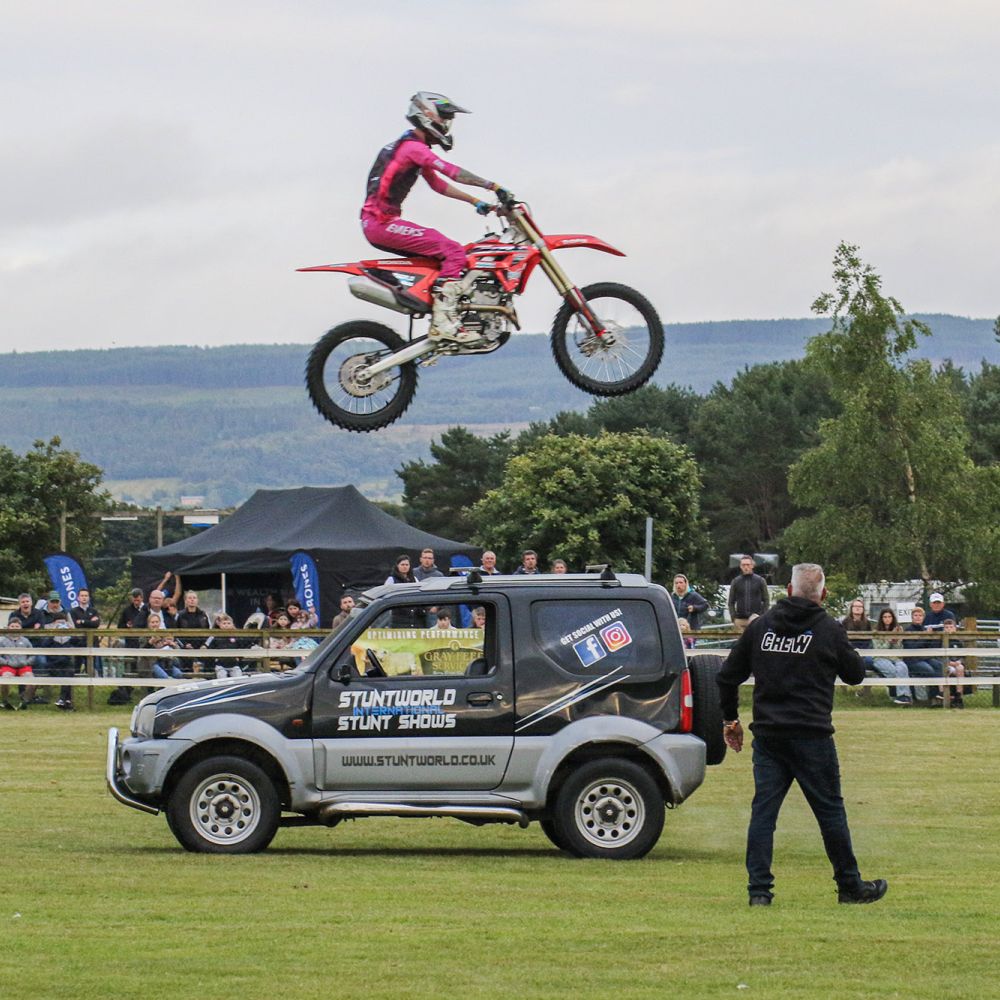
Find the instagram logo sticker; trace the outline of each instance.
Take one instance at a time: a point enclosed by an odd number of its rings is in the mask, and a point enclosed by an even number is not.
[[[624,624],[620,623],[615,623],[604,627],[600,631],[600,635],[604,643],[609,651],[613,652],[631,643],[632,639]]]

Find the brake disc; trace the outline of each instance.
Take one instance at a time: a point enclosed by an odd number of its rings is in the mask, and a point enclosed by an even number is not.
[[[391,382],[390,370],[372,377],[367,374],[369,365],[373,359],[377,359],[377,355],[359,354],[347,358],[341,366],[339,373],[339,381],[344,390],[352,396],[359,398],[371,396],[388,386]]]

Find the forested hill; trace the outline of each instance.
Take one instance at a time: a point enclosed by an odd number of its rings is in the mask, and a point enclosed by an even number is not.
[[[0,386],[15,388],[69,386],[174,386],[188,388],[291,386],[301,384],[305,358],[311,344],[272,344],[206,348],[175,346],[0,354]],[[829,327],[822,318],[668,324],[665,328],[667,346],[657,383],[674,382],[705,393],[715,381],[726,381],[744,365],[799,356],[808,337]],[[996,353],[991,321],[943,315],[918,316],[931,327],[934,336],[921,341],[916,354],[938,361],[948,358],[963,368],[977,367],[981,359]],[[547,337],[531,334],[515,336],[504,349],[489,359],[491,376],[494,380],[510,370],[541,384],[549,381]],[[459,373],[452,393],[475,389],[481,378],[468,367]]]
[[[22,453],[36,439],[59,435],[65,445],[101,467],[114,491],[125,498],[173,504],[182,493],[204,494],[211,505],[242,502],[256,487],[355,483],[373,497],[397,495],[402,485],[393,473],[405,460],[426,457],[429,441],[449,425],[460,424],[490,432],[548,418],[563,409],[586,410],[592,398],[572,387],[557,371],[545,335],[517,335],[494,355],[445,360],[420,372],[416,401],[397,424],[374,434],[356,435],[330,427],[311,409],[302,380],[309,344],[235,346],[206,348],[176,346],[0,354],[0,442]],[[667,348],[655,381],[707,392],[716,381],[727,382],[746,365],[801,357],[807,338],[827,327],[825,319],[683,323],[666,326]],[[924,316],[934,335],[921,342],[918,355],[975,370],[983,358],[995,361],[998,351],[990,321],[946,316]]]

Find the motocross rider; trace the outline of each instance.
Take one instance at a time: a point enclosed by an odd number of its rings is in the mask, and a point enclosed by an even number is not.
[[[420,173],[435,192],[474,205],[479,214],[486,215],[495,207],[449,184],[440,174],[462,184],[502,193],[501,187],[437,156],[430,147],[438,144],[445,152],[452,149],[451,123],[457,113],[470,113],[441,94],[422,91],[413,95],[406,117],[413,127],[380,151],[370,172],[367,185],[367,198],[361,212],[362,228],[366,239],[378,249],[410,256],[434,258],[441,262],[440,272],[434,286],[434,300],[430,332],[431,339],[467,343],[478,339],[476,334],[462,329],[458,311],[458,302],[465,289],[461,281],[467,262],[465,248],[436,230],[401,219],[401,205]]]

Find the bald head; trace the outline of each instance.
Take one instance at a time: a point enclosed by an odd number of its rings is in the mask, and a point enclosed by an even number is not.
[[[822,567],[818,564],[803,563],[793,566],[789,592],[790,596],[800,597],[820,604],[825,594],[825,575]]]

